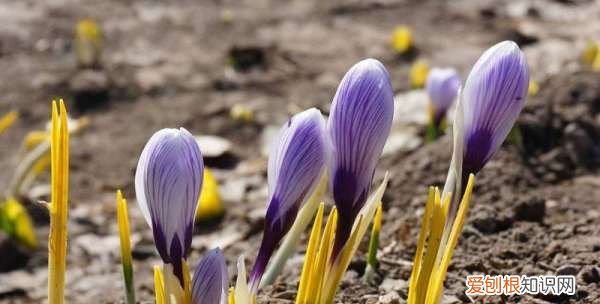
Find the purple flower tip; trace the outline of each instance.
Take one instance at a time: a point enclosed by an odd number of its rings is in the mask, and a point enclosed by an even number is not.
[[[529,69],[524,55],[516,43],[509,41],[504,41],[493,46],[484,53],[473,67],[465,83],[462,93],[461,102],[463,110],[464,143],[463,156],[463,176],[472,173],[478,173],[499,147],[505,139],[522,109],[526,99],[529,81]]]
[[[200,262],[197,266],[193,277],[192,286],[192,304],[227,304],[228,280],[227,266],[221,251],[218,247],[208,252],[204,258]]]
[[[264,233],[259,253],[250,277],[250,283],[254,285],[258,284],[268,262],[276,246],[291,227],[303,202],[310,196],[319,182],[325,170],[328,159],[330,144],[325,129],[325,123],[322,115],[319,110],[313,108],[295,115],[286,122],[280,131],[278,139],[272,144],[269,156],[268,167],[269,202],[266,213]]]
[[[376,165],[381,154],[391,128],[394,107],[393,92],[388,72],[380,62],[374,59],[365,59],[352,67],[343,78],[338,88],[332,104],[328,124],[328,130],[332,141],[333,149],[331,167],[331,186],[334,200],[339,212],[339,221],[337,227],[334,254],[344,245],[349,235],[356,216],[368,197]]]
[[[439,126],[447,111],[452,104],[458,93],[461,83],[460,77],[454,69],[450,68],[434,68],[429,72],[425,87],[425,88],[430,98],[432,108],[433,108],[433,122],[435,126]]]
[[[138,163],[135,179],[135,188],[138,203],[144,216],[152,229],[157,249],[164,262],[173,264],[175,273],[181,280],[181,259],[188,256],[191,244],[195,213],[202,183],[203,169],[203,162],[199,146],[193,136],[186,129],[163,129],[155,133],[150,139],[144,148]]]

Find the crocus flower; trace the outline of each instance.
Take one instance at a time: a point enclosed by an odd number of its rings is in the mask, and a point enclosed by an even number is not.
[[[150,139],[144,148],[138,163],[135,180],[136,196],[143,214],[152,229],[156,247],[164,263],[172,264],[175,275],[183,281],[181,259],[186,259],[190,251],[195,213],[202,183],[203,169],[203,162],[199,146],[193,136],[186,129],[163,129],[155,133]]]
[[[333,197],[339,213],[333,256],[337,255],[349,237],[355,218],[367,199],[370,190],[375,168],[391,128],[394,107],[393,98],[393,93],[388,73],[383,65],[375,59],[366,59],[356,64],[346,73],[339,86],[333,101],[327,127],[333,144],[332,165],[331,172]]]
[[[227,304],[228,278],[227,269],[224,258],[220,249],[216,248],[208,252],[204,258],[200,262],[197,266],[193,277],[192,286],[192,304]]]
[[[479,172],[503,142],[514,124],[517,117],[523,108],[527,94],[529,81],[529,69],[524,55],[515,42],[505,41],[495,45],[486,51],[475,64],[466,81],[462,93],[461,103],[463,115],[463,150],[462,173],[464,177],[471,173],[475,174]],[[462,180],[466,182],[466,177]]]
[[[280,131],[278,140],[274,143],[269,154],[268,169],[269,203],[267,208],[263,238],[256,261],[250,276],[251,289],[255,291],[276,246],[291,227],[301,206],[314,190],[325,171],[330,147],[325,128],[325,122],[319,110],[313,108],[295,115],[284,125]]]
[[[460,77],[454,69],[450,68],[433,68],[429,74],[426,83],[425,88],[430,98],[432,110],[432,123],[435,128],[439,127],[442,120],[445,116],[447,111],[452,104],[458,93],[461,83]]]

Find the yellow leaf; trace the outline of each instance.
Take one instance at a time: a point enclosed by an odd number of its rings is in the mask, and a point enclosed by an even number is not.
[[[324,209],[324,203],[321,203],[317,212],[309,239],[305,256],[297,294],[295,303],[300,304],[309,303],[307,299],[310,293],[309,286],[310,288],[310,280],[313,275],[314,266],[317,255],[317,245],[321,237],[320,233],[322,224]]]
[[[590,41],[589,41],[583,51],[581,55],[581,58],[582,62],[591,66],[596,60],[598,57],[599,52],[600,54],[600,42]]]
[[[412,47],[412,34],[410,28],[406,26],[399,26],[394,29],[391,40],[393,49],[399,54],[403,54],[409,51]]]
[[[64,303],[64,287],[66,268],[67,242],[68,226],[68,190],[69,150],[69,137],[67,121],[67,115],[64,103],[61,99],[58,106],[53,100],[52,109],[51,136],[51,202],[49,206],[50,216],[50,232],[48,246],[49,253],[48,264],[49,275],[48,282],[48,296],[50,304],[60,304]]]
[[[99,25],[93,19],[83,19],[77,23],[75,37],[75,51],[78,64],[83,67],[90,67],[99,64],[102,48],[102,32]]]
[[[469,174],[468,182],[463,195],[456,218],[453,223],[451,229],[450,237],[447,244],[444,244],[442,259],[439,266],[436,270],[435,276],[433,276],[429,283],[428,290],[428,297],[431,299],[428,304],[432,304],[439,303],[442,294],[443,284],[449,264],[465,221],[469,208],[473,188],[475,181],[475,174]]]
[[[423,223],[419,233],[412,271],[409,282],[408,299],[408,303],[412,304],[416,303],[417,294],[421,294],[418,289],[421,287],[417,284],[422,268],[422,262],[426,239],[429,234],[432,217],[435,201],[435,187],[430,187],[423,217]]]
[[[428,64],[423,60],[417,60],[412,64],[410,71],[410,85],[412,89],[418,88],[422,88],[426,82],[429,70]]]
[[[155,300],[156,304],[167,304],[167,300],[165,291],[163,275],[160,266],[156,265],[154,267],[154,276],[155,296]]]
[[[15,111],[11,111],[3,115],[0,119],[0,134],[1,134],[7,129],[14,124],[18,117],[18,113]]]
[[[246,123],[251,123],[254,119],[252,110],[248,107],[242,104],[235,104],[231,107],[230,112],[230,117],[235,121]]]
[[[118,190],[116,195],[117,209],[117,219],[119,231],[122,263],[123,274],[127,299],[127,304],[135,304],[135,293],[133,279],[133,270],[131,250],[130,233],[127,204],[126,199],[125,201],[120,190]]]
[[[28,133],[27,133],[24,140],[24,145],[26,150],[29,151],[39,145],[39,144],[48,140],[50,140],[50,136],[49,132],[45,131],[32,131]]]
[[[235,289],[234,287],[230,287],[228,291],[228,304],[235,304]]]
[[[19,242],[25,246],[32,249],[36,247],[38,243],[34,228],[30,217],[25,208],[18,201],[13,198],[9,198],[1,207],[4,215],[13,229],[12,236]]]
[[[529,83],[528,90],[528,95],[531,96],[536,96],[539,91],[539,86],[537,82],[533,79],[531,79]]]
[[[199,198],[199,203],[198,207],[196,211],[196,220],[201,223],[203,222],[212,220],[221,216],[224,214],[224,208],[219,191],[219,187],[217,182],[212,173],[208,168],[204,168],[204,174],[202,187],[201,194]]]

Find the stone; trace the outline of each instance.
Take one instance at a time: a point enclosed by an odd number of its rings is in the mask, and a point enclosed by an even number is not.
[[[522,200],[517,201],[513,209],[514,213],[514,218],[517,220],[533,222],[543,222],[545,215],[546,208],[544,199],[539,198],[535,198],[527,197]]]
[[[563,265],[558,268],[556,273],[558,274],[556,275],[569,275],[576,276],[579,271],[579,267],[578,267],[574,265],[566,264],[568,265]]]
[[[591,265],[585,265],[581,271],[580,270],[579,276],[583,281],[589,284],[597,283],[600,282],[600,267],[595,266]]]
[[[232,144],[229,140],[221,137],[210,135],[204,135],[200,136],[194,136],[201,149],[203,157],[217,157],[221,156],[230,151]]]
[[[391,291],[387,293],[386,294],[379,297],[379,303],[384,304],[399,304],[400,302],[400,298],[399,294],[395,291]]]

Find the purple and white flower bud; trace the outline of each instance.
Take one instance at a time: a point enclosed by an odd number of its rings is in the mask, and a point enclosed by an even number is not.
[[[225,260],[220,249],[216,248],[208,252],[204,258],[200,262],[197,266],[192,281],[192,304],[227,304],[228,282],[228,275]]]
[[[390,131],[393,117],[394,107],[393,92],[388,72],[380,62],[374,59],[365,59],[354,65],[346,74],[339,85],[331,107],[330,116],[328,122],[328,131],[332,140],[333,148],[331,167],[331,188],[339,216],[333,252],[335,258],[349,237],[355,218],[368,198],[376,166]]]
[[[471,173],[475,174],[480,171],[496,151],[505,139],[515,122],[524,105],[527,94],[529,82],[529,69],[524,55],[516,43],[509,41],[504,41],[493,46],[484,53],[473,67],[466,81],[461,94],[461,104],[463,116],[463,148],[462,175],[466,177]]]
[[[458,93],[461,83],[460,77],[454,69],[450,68],[434,68],[429,72],[425,87],[425,88],[430,98],[432,111],[432,122],[434,127],[439,127],[442,121],[445,117],[448,110],[454,101]]]
[[[203,179],[203,161],[199,146],[193,136],[186,129],[163,129],[155,133],[150,139],[144,148],[138,163],[135,179],[135,188],[138,203],[146,220],[152,229],[156,247],[164,263],[172,264],[175,275],[183,281],[181,259],[186,259],[190,251],[194,221],[194,217],[197,206]]]
[[[290,118],[280,131],[278,139],[272,144],[268,164],[269,201],[266,214],[263,238],[258,255],[250,276],[250,285],[254,292],[277,245],[289,230],[294,222],[299,210],[315,189],[326,170],[330,151],[330,143],[325,130],[324,118],[319,110],[313,108],[297,114]]]

